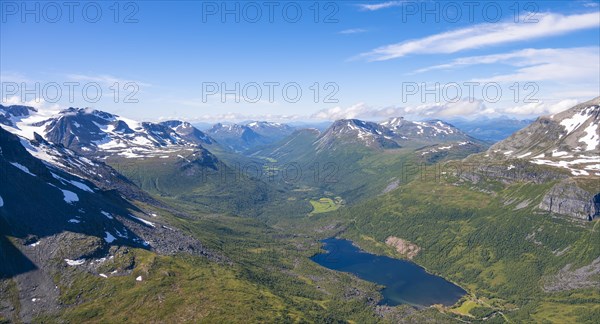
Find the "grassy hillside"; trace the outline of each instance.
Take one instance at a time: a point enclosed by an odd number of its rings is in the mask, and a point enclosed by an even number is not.
[[[470,184],[424,181],[415,181],[387,194],[349,209],[340,217],[345,218],[352,224],[343,235],[358,242],[363,247],[380,253],[395,254],[389,247],[382,244],[388,236],[396,236],[417,244],[422,251],[413,259],[433,273],[440,274],[464,287],[475,296],[487,298],[492,309],[500,310],[510,319],[516,321],[547,319],[558,323],[578,320],[584,308],[597,313],[600,293],[593,288],[553,293],[544,292],[542,286],[569,263],[572,270],[591,264],[600,254],[600,222],[576,222],[563,218],[557,218],[535,210],[543,194],[553,183],[538,185],[524,183],[505,186],[493,194],[482,192]]]

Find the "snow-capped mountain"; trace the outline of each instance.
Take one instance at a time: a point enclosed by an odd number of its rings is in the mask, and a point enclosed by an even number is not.
[[[372,122],[363,121],[355,119],[343,119],[335,122],[324,132],[315,143],[318,149],[335,149],[338,143],[347,144],[351,144],[355,143],[374,148],[395,148],[399,147],[398,143],[393,140],[394,133],[388,128],[382,125]]]
[[[451,140],[467,140],[467,135],[452,125],[440,120],[433,120],[420,122],[408,121],[401,117],[395,117],[381,123],[380,125],[391,130],[394,135],[394,137],[400,140],[409,140],[430,141],[437,142]]]
[[[105,164],[92,161],[62,147],[54,146],[41,140],[30,141],[0,128],[0,201],[0,222],[6,222],[4,229],[19,239],[33,236],[36,240],[59,233],[65,230],[103,238],[107,244],[116,243],[141,247],[152,247],[152,235],[164,232],[164,228],[159,228],[160,221],[147,221],[154,216],[132,205],[130,201],[136,199],[136,195],[129,195],[134,185],[116,171]]]
[[[33,310],[32,314],[38,314],[47,309],[59,309],[60,292],[55,274],[73,267],[86,271],[89,275],[104,278],[131,274],[131,267],[127,265],[106,271],[102,264],[130,247],[146,249],[165,254],[186,252],[211,257],[219,257],[204,248],[200,242],[177,229],[163,225],[164,221],[158,214],[171,209],[155,201],[113,169],[101,162],[92,161],[62,146],[48,143],[38,135],[33,141],[8,132],[3,125],[0,129],[0,252],[0,275],[9,275],[22,290],[19,294],[21,307]],[[143,209],[137,206],[143,201]]]
[[[0,121],[9,131],[30,139],[34,139],[34,133],[38,133],[42,138],[52,143],[61,144],[70,149],[83,155],[101,158],[109,156],[120,156],[128,158],[165,156],[167,154],[178,151],[184,148],[197,148],[204,144],[210,144],[214,142],[211,138],[188,123],[176,121],[172,121],[161,123],[139,122],[112,114],[96,110],[79,108],[71,108],[56,112],[38,111],[31,107],[15,106],[5,107],[0,105]]]
[[[283,138],[289,135],[296,129],[286,124],[270,122],[262,121],[253,121],[244,124],[258,134],[264,137],[271,138],[278,140]]]
[[[184,139],[189,142],[194,143],[201,145],[211,145],[215,143],[215,142],[212,138],[189,123],[177,120],[172,120],[163,122],[159,124],[170,128],[174,131],[180,136]]]
[[[332,148],[333,143],[337,141],[348,143],[357,143],[368,147],[377,148],[395,148],[407,145],[429,145],[437,143],[460,142],[480,142],[464,133],[455,127],[442,121],[438,120],[419,122],[408,121],[401,117],[395,117],[381,123],[368,122],[355,119],[345,119],[334,122],[322,135],[317,142],[320,148]]]
[[[284,124],[261,121],[253,121],[242,124],[226,124],[218,123],[208,130],[207,133],[221,143],[235,151],[242,152],[256,147],[273,143],[279,141],[292,133],[294,128]]]
[[[552,166],[567,169],[574,176],[600,176],[600,97],[599,97],[557,114],[541,117],[529,126],[517,132],[508,138],[494,145],[488,150],[486,157],[497,159],[515,159],[528,161],[535,164]]]

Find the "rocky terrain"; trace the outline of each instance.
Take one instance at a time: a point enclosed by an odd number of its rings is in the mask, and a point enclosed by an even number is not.
[[[591,288],[600,289],[600,282],[597,278],[600,274],[600,256],[589,265],[574,269],[572,264],[568,264],[555,275],[549,278],[547,278],[543,288],[545,292],[553,292],[566,291],[585,288]]]
[[[397,252],[409,259],[413,259],[420,251],[420,247],[415,244],[403,239],[393,236],[389,236],[385,241],[386,244],[391,246],[395,248]]]

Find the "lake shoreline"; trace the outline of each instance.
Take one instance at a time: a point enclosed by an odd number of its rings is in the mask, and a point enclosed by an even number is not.
[[[420,309],[441,305],[445,307],[453,307],[466,295],[470,294],[466,289],[443,277],[430,272],[426,268],[411,260],[401,259],[384,255],[372,253],[362,248],[354,241],[338,237],[331,237],[322,240],[323,248],[327,252],[314,255],[309,259],[326,268],[351,274],[361,279],[385,287],[379,291],[384,298],[377,304],[383,306],[390,306],[407,305]],[[318,256],[332,253],[336,255],[332,260]]]

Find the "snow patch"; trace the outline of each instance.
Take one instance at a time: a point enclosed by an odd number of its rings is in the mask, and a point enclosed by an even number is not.
[[[64,261],[68,264],[66,265],[72,266],[76,266],[81,265],[85,263],[85,261],[84,259],[72,260],[68,259],[64,259]]]
[[[30,172],[28,168],[16,162],[10,162],[12,165],[24,172],[30,175],[35,177],[36,175]]]
[[[73,192],[66,190],[62,190],[61,188],[61,190],[63,193],[64,197],[64,201],[70,204],[72,204],[79,201],[79,197]]]
[[[113,217],[110,213],[103,211],[101,211],[101,214],[105,216],[109,219],[113,219]]]
[[[109,232],[105,232],[106,236],[104,239],[107,243],[111,243],[117,239],[110,233]]]
[[[558,157],[567,155],[570,153],[563,151],[553,150],[552,153],[552,157]]]
[[[600,136],[598,133],[598,125],[596,124],[592,124],[585,129],[586,135],[578,140],[580,141],[578,142],[582,142],[586,144],[586,151],[590,151],[595,149],[600,143]]]
[[[145,220],[141,218],[136,217],[132,215],[129,216],[143,223],[152,227],[155,227],[155,224],[149,221]]]
[[[589,107],[585,109],[574,115],[570,118],[567,118],[562,121],[561,120],[560,126],[561,125],[565,128],[567,135],[574,131],[575,130],[584,123],[585,123],[588,118],[590,113],[593,111],[594,107]]]
[[[73,180],[71,180],[70,183],[74,186],[84,191],[91,192],[93,193],[94,192],[91,188],[84,184],[80,182]]]
[[[70,223],[76,223],[74,224],[80,223],[80,221],[76,219],[71,219],[67,221]]]
[[[142,276],[138,276],[136,279],[136,281],[141,282],[143,280]]]

